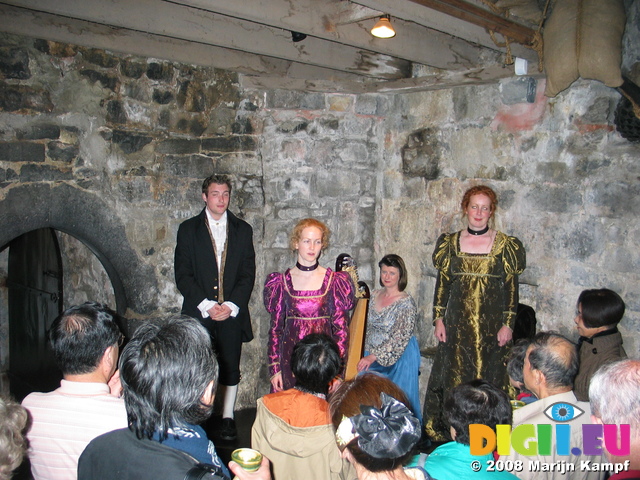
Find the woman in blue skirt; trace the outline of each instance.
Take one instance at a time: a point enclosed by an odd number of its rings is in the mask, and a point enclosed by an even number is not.
[[[383,288],[375,290],[372,294],[367,319],[364,357],[358,362],[358,372],[366,371],[377,372],[387,377],[401,388],[408,397],[414,414],[421,420],[421,407],[419,399],[418,377],[420,362],[420,351],[414,332],[417,315],[417,310],[414,300],[405,290],[407,283],[407,272],[403,259],[396,254],[388,254],[379,261],[380,273],[380,284]]]

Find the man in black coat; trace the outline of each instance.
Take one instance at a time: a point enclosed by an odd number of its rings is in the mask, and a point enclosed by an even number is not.
[[[237,433],[234,418],[234,409],[240,375],[240,359],[242,343],[253,339],[248,305],[255,281],[255,254],[252,238],[252,227],[228,211],[232,186],[228,176],[213,174],[203,181],[202,196],[205,206],[200,214],[183,222],[178,231],[174,264],[176,284],[184,298],[182,313],[198,319],[210,333],[220,366],[220,384],[224,386],[223,419],[220,435],[223,440],[235,440]]]

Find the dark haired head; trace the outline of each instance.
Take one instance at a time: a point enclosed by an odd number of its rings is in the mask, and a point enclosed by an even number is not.
[[[345,382],[332,394],[330,401],[330,411],[334,427],[338,429],[344,417],[350,418],[360,414],[363,406],[372,407],[380,410],[382,406],[381,393],[384,393],[406,406],[410,405],[404,392],[394,383],[387,378],[373,373],[365,373]],[[346,447],[358,463],[371,472],[391,471],[404,464],[412,457],[412,450],[401,456],[389,458],[376,458],[361,449],[357,438],[348,442]]]
[[[618,324],[624,315],[625,309],[625,304],[621,297],[614,291],[607,289],[589,289],[581,292],[576,305],[581,308],[581,315],[585,326],[589,328],[596,328],[604,326],[608,327],[612,327]]]
[[[218,375],[218,366],[208,333],[196,320],[186,316],[175,316],[152,323],[147,323],[140,326],[122,352],[119,364],[126,408],[130,427],[139,438],[151,438],[155,432],[159,432],[161,438],[165,438],[169,428],[201,423],[210,416],[212,407],[203,403],[203,396],[214,393]]]
[[[553,389],[556,389],[565,387],[572,388],[574,379],[577,374],[579,365],[579,360],[575,344],[562,335],[552,332],[539,332],[533,339],[528,349],[528,357],[531,368],[539,371],[544,374],[547,386]]]
[[[214,184],[219,185],[227,185],[230,194],[232,190],[232,186],[230,178],[226,175],[220,174],[212,174],[203,181],[202,188],[202,193],[206,195],[208,194],[208,190],[210,185]]]
[[[508,376],[516,382],[522,383],[524,382],[523,373],[524,363],[527,350],[531,342],[529,339],[521,339],[514,344],[509,355],[507,363],[507,370]]]
[[[383,265],[389,267],[396,267],[399,271],[399,275],[398,288],[400,291],[404,291],[407,285],[408,281],[407,269],[403,260],[401,257],[395,254],[388,254],[381,259],[378,264],[379,268],[382,268]],[[379,282],[381,286],[384,286],[381,278]]]
[[[470,445],[469,424],[484,424],[495,430],[497,424],[512,424],[512,408],[507,394],[492,384],[483,380],[478,379],[460,385],[451,390],[444,404],[444,413],[448,423],[452,426],[456,433],[455,441],[466,445]]]
[[[49,340],[58,366],[64,375],[77,375],[90,373],[95,370],[108,347],[118,344],[122,336],[118,323],[122,320],[115,312],[106,306],[95,302],[87,302],[83,304],[70,307],[53,321],[49,335]]]
[[[326,334],[315,333],[306,336],[294,346],[291,361],[292,371],[296,380],[296,386],[314,393],[328,394],[329,383],[339,372],[341,365],[339,350],[335,341]]]

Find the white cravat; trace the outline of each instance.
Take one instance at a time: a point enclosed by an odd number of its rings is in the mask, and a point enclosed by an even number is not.
[[[227,233],[227,212],[225,211],[219,220],[215,220],[211,215],[207,208],[206,212],[209,222],[210,231],[216,245],[216,258],[219,275],[222,263],[222,255],[224,251]]]

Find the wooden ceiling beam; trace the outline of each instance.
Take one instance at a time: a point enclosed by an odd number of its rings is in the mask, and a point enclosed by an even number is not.
[[[411,73],[411,61],[313,37],[307,38],[304,42],[293,43],[289,31],[200,9],[158,0],[109,0],[107,9],[103,0],[4,0],[0,3],[60,16],[64,18],[82,20],[116,28],[120,28],[144,33],[239,51],[336,70],[378,79],[395,79],[408,77]]]
[[[532,45],[535,37],[535,31],[532,29],[482,8],[462,0],[408,0],[412,2],[463,20],[491,31],[495,31],[508,38],[516,42],[526,46]]]

